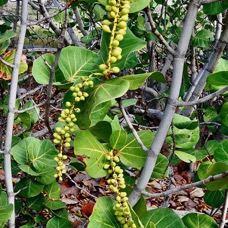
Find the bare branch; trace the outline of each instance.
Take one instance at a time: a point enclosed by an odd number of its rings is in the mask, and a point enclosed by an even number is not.
[[[129,119],[127,114],[122,104],[121,100],[119,100],[119,106],[122,113],[124,117],[126,122],[127,122],[127,124],[131,130],[136,140],[142,149],[146,152],[147,152],[150,150],[146,147],[145,146],[141,140],[137,132],[134,128],[130,120]]]
[[[225,203],[224,202],[222,217],[221,222],[219,228],[224,228],[226,223],[228,222],[228,219],[225,218],[227,218],[226,215],[227,217],[228,202],[228,190],[226,190],[226,194]]]
[[[151,198],[155,198],[162,197],[169,195],[182,190],[188,189],[194,187],[201,186],[199,185],[210,183],[208,182],[213,182],[213,181],[221,179],[227,176],[228,176],[228,171],[212,176],[209,177],[204,180],[189,184],[182,186],[177,187],[164,192],[152,194],[145,191],[143,191],[143,195],[147,196]]]
[[[84,36],[88,35],[88,33],[84,28],[84,26],[79,12],[78,7],[75,7],[74,11],[76,19],[77,22],[80,30]]]
[[[14,66],[14,65],[9,63],[0,57],[0,62],[1,62],[11,68],[15,67]]]
[[[152,32],[156,35],[163,45],[165,45],[165,46],[169,52],[173,55],[176,55],[176,53],[174,49],[168,44],[164,37],[160,34],[158,30],[156,29],[155,24],[151,15],[150,8],[148,7],[146,7],[146,14],[147,16],[152,29]]]
[[[225,87],[219,90],[204,97],[198,100],[189,102],[177,102],[176,105],[179,106],[191,106],[203,103],[220,95],[223,93],[226,93],[224,92],[228,91],[228,86]]]
[[[12,180],[11,161],[11,156],[10,152],[12,144],[13,129],[14,119],[14,114],[16,98],[17,90],[18,78],[20,62],[21,57],[25,38],[28,10],[28,0],[23,0],[22,2],[21,21],[19,32],[19,38],[18,40],[17,47],[14,59],[11,84],[10,90],[9,103],[9,109],[7,119],[6,137],[5,142],[4,154],[4,158],[5,176],[6,176],[5,180],[7,191],[8,199],[8,203],[13,205],[13,211],[11,217],[9,221],[9,226],[10,228],[14,228],[15,226],[15,222],[14,199],[14,192]]]
[[[218,2],[220,0],[202,0],[201,4],[207,4],[215,2]]]

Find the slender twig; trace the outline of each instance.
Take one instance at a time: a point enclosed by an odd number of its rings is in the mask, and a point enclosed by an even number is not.
[[[69,174],[66,174],[66,175],[75,186],[79,189],[83,191],[88,195],[95,199],[97,199],[97,197],[93,195],[84,189],[79,186],[71,177]]]
[[[219,90],[204,97],[198,100],[189,102],[177,102],[176,105],[179,106],[191,106],[203,103],[220,95],[223,93],[226,93],[224,92],[228,91],[228,86],[225,87]]]
[[[64,11],[64,10],[68,8],[68,6],[64,6],[66,7],[61,7],[59,10],[54,13],[50,15],[46,15],[42,18],[39,20],[35,22],[32,22],[26,24],[29,26],[31,26],[39,24],[44,21],[52,18]]]
[[[228,176],[228,171],[212,176],[209,177],[203,180],[193,183],[182,186],[177,187],[164,192],[152,194],[145,191],[143,191],[143,195],[147,196],[151,198],[155,198],[162,197],[169,195],[182,190],[188,189],[190,188],[199,186],[204,184],[204,185],[210,182],[212,182],[223,178],[227,176]]]
[[[37,91],[43,88],[44,86],[45,85],[40,85],[35,88],[36,89],[31,90],[24,94],[17,98],[22,99],[25,97],[33,94]],[[12,85],[12,82],[11,83]]]
[[[131,122],[128,117],[128,116],[122,104],[121,100],[118,100],[119,106],[121,111],[128,126],[131,130],[136,140],[142,149],[146,152],[150,151],[149,150],[144,144],[140,138],[137,132],[134,128]]]
[[[88,35],[88,32],[84,29],[84,25],[79,12],[78,7],[75,7],[74,12],[76,19],[77,22],[80,30],[84,36]]]
[[[227,218],[226,214],[227,216],[228,202],[228,190],[226,190],[226,194],[225,203],[224,202],[222,217],[221,222],[219,228],[224,228],[226,223],[228,222],[228,219],[225,218]]]
[[[12,180],[11,161],[11,156],[10,152],[12,144],[13,129],[14,119],[14,114],[16,98],[17,90],[18,78],[20,62],[24,41],[25,39],[28,10],[28,0],[23,0],[22,3],[21,21],[19,33],[19,37],[17,45],[17,47],[14,59],[14,67],[12,73],[12,77],[10,90],[9,103],[9,110],[7,120],[6,137],[5,141],[4,156],[5,177],[6,189],[7,187],[8,202],[14,206],[14,193]],[[9,221],[9,226],[10,228],[14,228],[15,226],[15,213],[14,208],[11,217]]]
[[[147,16],[152,29],[152,32],[156,35],[163,45],[165,45],[165,46],[169,52],[173,55],[177,54],[176,53],[174,49],[168,44],[164,37],[160,34],[158,30],[156,29],[155,24],[151,15],[150,8],[148,7],[146,7],[146,14]]]
[[[15,67],[14,66],[14,65],[9,63],[0,57],[0,62],[1,62],[6,65],[10,67],[11,68]]]
[[[158,97],[159,96],[158,92],[151,88],[146,86],[141,86],[140,89],[144,91],[146,93],[147,93],[153,97]]]
[[[201,4],[207,4],[217,2],[220,0],[202,0]]]
[[[57,51],[55,55],[55,59],[52,68],[51,66],[49,82],[47,92],[46,104],[45,115],[45,123],[51,135],[53,134],[53,132],[50,126],[49,120],[50,108],[50,103],[52,92],[53,81],[55,76],[56,67],[57,67],[60,55],[62,48],[63,43],[66,29],[67,25],[67,10],[65,14],[65,19],[62,33],[59,40]]]
[[[14,112],[16,113],[23,113],[31,110],[36,109],[41,106],[45,104],[47,102],[45,101],[41,102],[41,103],[36,105],[36,104],[33,106],[22,110],[18,110]]]

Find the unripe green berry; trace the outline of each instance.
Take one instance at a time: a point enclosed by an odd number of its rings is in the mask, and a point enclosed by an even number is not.
[[[114,73],[119,73],[120,69],[118,67],[114,67],[110,70]]]
[[[75,92],[73,92],[72,96],[75,97],[77,97],[77,93]]]
[[[119,34],[120,34],[124,36],[126,33],[127,32],[123,29],[121,29],[116,33]]]
[[[129,9],[127,8],[123,8],[121,11],[121,15],[125,15],[129,13]]]
[[[106,5],[105,10],[109,12],[110,11],[112,10],[110,5]]]
[[[60,133],[60,134],[65,135],[66,131],[65,133],[65,130],[62,129]]]
[[[69,131],[69,127],[66,125],[65,124],[64,129],[65,131]]]
[[[66,122],[69,122],[67,123],[71,122],[71,118],[69,117],[67,117],[66,120]]]
[[[112,45],[114,47],[120,46],[119,45],[119,41],[117,40],[113,40]]]
[[[109,4],[113,6],[117,5],[116,4],[116,0],[109,0]]]
[[[56,168],[57,171],[60,171],[61,169],[58,165]]]
[[[127,24],[125,21],[121,21],[120,23],[119,21],[118,27],[122,29],[125,28],[126,28]]]
[[[102,29],[104,32],[111,33],[111,31],[108,25],[102,25]]]
[[[105,76],[109,75],[108,74],[108,70],[105,70],[101,73]]]
[[[75,97],[75,102],[79,102],[80,100],[80,98],[79,97]]]
[[[58,174],[54,174],[54,177],[57,178],[58,176]]]
[[[83,92],[83,96],[86,97],[90,96],[89,95],[87,92]]]
[[[60,158],[62,158],[63,157],[62,153],[59,153],[58,156]]]
[[[66,138],[64,141],[69,143],[70,141],[71,143],[71,138]]]
[[[71,107],[72,106],[71,102],[66,102],[66,107]]]
[[[113,11],[111,11],[109,15],[110,15],[111,18],[115,18],[116,17],[116,13]]]
[[[85,82],[83,82],[84,87],[85,86],[89,86],[89,84],[86,80]]]
[[[120,197],[126,197],[127,195],[127,193],[125,192],[120,192]]]
[[[80,88],[79,87],[75,87],[75,91],[78,92],[80,91]]]
[[[77,113],[79,113],[80,112],[80,108],[76,108],[73,110]]]
[[[117,34],[115,38],[115,39],[119,41],[123,40],[123,35],[119,34]]]
[[[116,162],[119,162],[120,161],[118,156],[114,156],[113,160]]]
[[[60,118],[59,116],[58,121],[62,122],[66,122],[65,121],[61,116]]]
[[[70,122],[69,124],[68,122],[68,125],[70,128],[74,126],[74,123]]]
[[[108,20],[103,20],[102,25],[108,25],[113,24]]]
[[[60,158],[56,157],[53,159],[57,162],[60,160],[58,159]]]
[[[74,86],[71,86],[70,89],[72,92],[76,89],[75,88]]]
[[[85,98],[86,97],[82,96],[81,95],[80,100],[85,100]]]
[[[62,129],[60,127],[56,127],[55,131],[56,129],[56,132],[60,132]]]
[[[118,59],[114,56],[111,56],[110,61],[111,63],[115,63],[117,60]]]
[[[125,4],[121,7],[124,9],[125,8],[126,9],[130,9],[130,4]]]
[[[128,21],[128,17],[129,18],[127,14],[122,16],[121,16],[120,20],[123,21]]]
[[[67,156],[65,155],[63,155],[62,159],[65,160],[67,159]]]
[[[122,49],[118,47],[117,47],[112,51],[112,55],[116,57],[120,55],[122,51]]]
[[[113,12],[117,13],[119,11],[117,7],[116,6],[112,6],[111,8]]]
[[[70,143],[66,142],[64,145],[64,147],[69,148],[70,147]]]
[[[59,144],[61,142],[59,140],[55,139],[52,141],[56,144]]]
[[[107,169],[111,166],[109,164],[104,164],[104,169]]]
[[[59,181],[63,181],[63,178],[61,177],[59,177]]]
[[[82,88],[83,86],[82,82],[81,84],[80,82],[77,86],[78,88]]]
[[[80,90],[78,93],[79,98],[80,97],[82,96],[82,92]]]
[[[120,56],[117,56],[117,58],[119,61],[122,57],[122,55],[118,55]]]

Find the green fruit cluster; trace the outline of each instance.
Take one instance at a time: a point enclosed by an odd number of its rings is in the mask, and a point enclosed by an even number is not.
[[[65,109],[63,109],[58,119],[58,121],[64,123],[62,127],[56,127],[53,136],[54,137],[53,142],[58,145],[59,149],[58,147],[59,152],[58,157],[53,158],[57,164],[56,170],[57,172],[54,176],[55,178],[59,178],[59,181],[62,181],[62,176],[65,172],[66,173],[64,161],[67,159],[67,155],[63,155],[63,150],[64,148],[68,148],[72,145],[70,144],[71,140],[71,134],[75,131],[74,128],[75,123],[77,120],[75,113],[79,113],[80,109],[75,106],[77,102],[85,100],[89,95],[88,93],[84,91],[85,87],[93,87],[93,81],[90,80],[90,77],[81,77],[81,82],[75,85],[70,87],[70,89],[74,98],[74,102],[69,102],[69,101],[65,103]]]
[[[104,165],[104,169],[106,169],[110,175],[108,180],[107,181],[110,191],[116,194],[116,200],[117,202],[113,209],[115,211],[115,215],[118,221],[122,224],[124,228],[136,228],[136,226],[131,216],[130,209],[128,204],[128,200],[127,193],[123,191],[120,190],[126,188],[123,172],[123,170],[117,165],[120,161],[118,156],[114,154],[113,155],[113,151],[110,151],[106,156],[106,162]]]
[[[108,3],[109,3],[105,8],[108,13],[107,15],[109,19],[105,19],[102,23],[102,28],[104,32],[106,32],[111,33],[110,42],[108,50],[109,50],[108,57],[106,64],[101,64],[98,68],[102,71],[102,75],[106,77],[106,78],[110,78],[110,73],[115,73],[113,74],[119,73],[120,69],[117,67],[112,67],[112,64],[121,59],[122,57],[121,52],[122,54],[122,50],[119,46],[119,42],[123,40],[124,36],[126,33],[127,27],[128,15],[130,8],[130,1],[126,0],[109,0]]]

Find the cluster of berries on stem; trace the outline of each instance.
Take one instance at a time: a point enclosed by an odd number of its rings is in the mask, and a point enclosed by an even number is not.
[[[107,181],[110,191],[116,194],[116,200],[117,202],[113,208],[114,212],[115,210],[115,215],[118,221],[122,224],[124,228],[136,228],[136,226],[131,216],[130,209],[128,204],[128,200],[127,193],[122,190],[126,187],[123,173],[123,169],[117,164],[120,162],[118,155],[114,154],[111,150],[106,156],[106,162],[104,165],[104,169],[106,169],[107,170],[109,175],[110,175]]]
[[[122,58],[122,50],[119,46],[120,41],[122,41],[126,33],[127,27],[128,15],[130,8],[130,1],[126,0],[109,0],[109,3],[105,8],[108,13],[107,15],[108,19],[105,19],[102,23],[102,28],[104,32],[111,33],[110,41],[108,49],[108,57],[107,62],[99,65],[99,69],[102,71],[102,75],[107,78],[110,78],[110,73],[115,73],[113,74],[119,73],[120,69],[117,67],[112,67],[112,63],[113,64]]]
[[[88,93],[84,91],[85,87],[93,87],[93,81],[89,79],[91,78],[89,77],[81,77],[81,82],[77,84],[70,87],[70,89],[72,92],[72,96],[74,97],[74,101],[72,102],[67,101],[65,104],[65,109],[63,109],[58,119],[58,121],[63,123],[64,124],[60,127],[56,127],[53,135],[54,139],[53,142],[58,145],[58,149],[59,151],[58,156],[53,159],[57,162],[56,173],[54,177],[59,179],[60,182],[64,179],[62,177],[64,173],[66,173],[64,161],[67,160],[67,156],[62,154],[64,153],[63,152],[64,148],[68,148],[72,145],[70,144],[71,140],[71,134],[75,131],[74,128],[75,123],[77,119],[75,114],[80,112],[80,109],[76,107],[78,102],[81,101],[85,100],[89,95]]]

